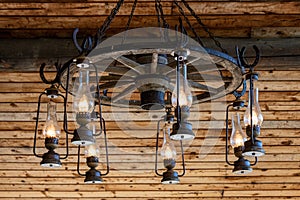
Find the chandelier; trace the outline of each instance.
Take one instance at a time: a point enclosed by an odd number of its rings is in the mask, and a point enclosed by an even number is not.
[[[126,32],[120,36],[118,41],[114,44],[104,38],[106,32],[114,18],[123,4],[124,0],[119,0],[95,35],[85,37],[81,46],[77,39],[78,28],[74,30],[73,41],[80,54],[62,65],[56,64],[56,77],[51,80],[46,78],[46,64],[42,64],[40,68],[40,76],[43,82],[50,85],[38,98],[38,102],[33,151],[34,155],[41,158],[41,167],[62,167],[61,161],[69,156],[69,136],[72,136],[71,143],[78,146],[78,157],[77,168],[78,174],[85,177],[84,183],[102,183],[102,177],[109,173],[109,155],[106,123],[102,113],[102,106],[137,108],[143,110],[163,110],[165,114],[162,119],[157,120],[157,127],[155,157],[155,173],[164,178],[160,181],[164,184],[172,184],[179,183],[179,177],[184,176],[185,170],[184,152],[182,141],[187,140],[193,140],[195,136],[192,124],[189,120],[191,106],[216,99],[231,94],[235,96],[235,101],[228,105],[226,111],[226,134],[225,159],[228,164],[234,166],[233,173],[240,174],[245,174],[252,171],[251,167],[257,163],[257,158],[265,153],[261,142],[257,138],[260,134],[260,128],[263,120],[258,101],[258,90],[255,83],[258,79],[258,74],[253,70],[259,60],[259,51],[257,47],[253,47],[256,53],[256,60],[250,65],[244,57],[245,47],[240,50],[236,48],[237,59],[228,55],[225,50],[185,0],[174,0],[174,4],[179,12],[178,26],[173,31],[169,26],[164,15],[164,10],[160,0],[154,1],[158,24],[158,29],[159,40],[136,42],[134,34],[129,28],[137,5],[137,0],[133,2],[130,16],[125,28]],[[197,25],[201,27],[221,51],[206,48],[189,19],[186,12],[197,21]],[[99,163],[99,146],[96,139],[103,136],[105,148],[106,172],[102,173],[96,169]],[[56,101],[60,97],[64,103],[63,127],[59,127],[56,115]],[[175,171],[177,154],[174,144],[177,140],[180,144],[182,166],[181,175]],[[73,97],[72,106],[76,126],[75,130],[70,130],[68,125],[70,121],[68,116],[70,96]],[[43,134],[45,139],[44,143],[48,152],[41,154],[36,152],[39,131]],[[43,126],[40,125],[40,108],[46,96],[47,101],[47,117]],[[60,146],[59,141],[62,129],[65,134],[65,155],[61,156],[54,150]],[[90,169],[84,173],[80,172],[81,147],[85,148],[86,164]],[[233,163],[229,161],[229,141],[238,160]],[[158,159],[160,153],[166,171],[161,174],[158,169]],[[244,117],[245,131],[241,128],[240,112],[246,106]],[[229,113],[232,113],[231,134],[229,138]],[[247,107],[242,99],[248,90],[248,97]],[[191,32],[195,41],[187,36],[187,29]],[[255,157],[253,163],[246,159],[247,156]],[[159,147],[160,134],[163,136],[162,146]],[[213,83],[216,79],[220,80],[221,84]],[[128,37],[134,38],[128,43]],[[207,72],[216,72],[218,76]]]

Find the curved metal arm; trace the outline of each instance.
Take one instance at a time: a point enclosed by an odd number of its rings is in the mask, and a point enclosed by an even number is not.
[[[255,159],[254,163],[253,163],[249,165],[252,166],[256,165],[258,161],[258,157],[255,157]]]
[[[68,131],[68,126],[67,111],[68,95],[69,84],[70,74],[70,65],[74,64],[73,63],[72,61],[67,67],[67,77],[65,90],[66,92],[65,91],[64,104],[64,121],[63,126],[64,130],[66,133],[67,134],[72,134],[72,135],[74,134]]]
[[[81,176],[85,176],[85,174],[82,174],[80,171],[80,151],[81,147],[79,144],[78,149],[78,155],[77,168],[77,173]]]
[[[107,169],[106,167],[106,172],[101,174],[103,176],[107,175],[107,173],[108,175],[110,170],[109,165],[108,151],[107,138],[106,133],[105,120],[102,118],[99,120],[104,122],[102,122],[103,124],[103,126],[104,130],[103,128],[104,138],[105,145],[106,157],[106,163]]]
[[[47,93],[44,92],[40,94],[38,100],[37,112],[36,121],[35,130],[34,139],[33,150],[33,154],[37,157],[42,158],[42,156],[37,154],[36,152],[36,148],[37,134],[38,130],[39,118],[40,109],[41,97]]]
[[[155,153],[156,151],[155,158],[155,171],[156,175],[161,176],[162,176],[164,175],[159,173],[157,168],[158,158],[158,142],[160,130],[160,122],[164,121],[164,119],[162,119],[158,121],[157,125],[157,129],[156,144],[156,149]]]
[[[102,120],[104,122],[102,115],[102,108],[101,103],[100,88],[99,81],[100,81],[99,79],[97,66],[92,63],[91,65],[94,67],[96,75],[96,83],[97,87],[96,88],[97,92],[98,104],[98,110],[100,117],[99,115],[100,121],[100,133],[99,133],[96,135],[93,136],[97,136],[101,135],[101,134],[105,128],[102,128],[105,126],[102,124]]]
[[[69,155],[69,143],[68,138],[68,134],[66,131],[66,149],[65,147],[66,151],[66,155],[64,157],[60,157],[60,159],[66,159]],[[65,97],[63,95],[59,94],[57,95],[61,97],[64,99],[64,103],[65,101]],[[66,117],[64,112],[64,119]]]
[[[184,154],[182,140],[180,140],[181,147],[181,151],[182,163],[183,171],[181,175],[177,175],[180,177],[184,176],[186,171],[185,167],[185,163]]]
[[[226,140],[225,145],[225,159],[227,164],[233,166],[234,164],[229,162],[228,155],[228,125],[229,127],[228,123],[229,117],[228,118],[229,112],[229,108],[232,107],[232,104],[230,104],[227,106],[226,113],[226,135],[225,142]]]
[[[81,53],[83,51],[81,47],[78,43],[77,36],[77,34],[79,30],[78,28],[75,28],[73,32],[72,39],[73,37],[73,42],[79,53]]]
[[[239,50],[238,46],[234,47],[236,48],[237,62],[238,65],[241,69],[241,71],[243,75],[246,74],[245,69],[241,62],[240,54],[240,50]]]
[[[233,91],[233,95],[237,98],[239,98],[243,96],[244,96],[244,95],[246,92],[247,87],[246,80],[244,79],[242,84],[243,86],[242,91],[240,92],[236,91],[238,90]]]

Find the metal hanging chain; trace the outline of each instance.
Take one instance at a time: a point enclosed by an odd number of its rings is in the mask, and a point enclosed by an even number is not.
[[[187,23],[189,27],[192,31],[198,43],[202,46],[204,46],[204,45],[199,36],[196,32],[194,28],[191,24],[189,20],[185,14],[182,8],[178,3],[177,0],[174,0],[174,2],[178,9],[180,13],[184,18],[186,23]]]
[[[120,8],[124,2],[124,0],[119,0],[116,6],[112,9],[110,14],[105,20],[101,27],[98,29],[96,37],[96,47],[99,44],[103,37],[105,33],[109,27],[112,21],[118,12]]]
[[[161,2],[160,0],[155,0],[155,6],[157,17],[158,23],[158,27],[160,27],[160,32],[162,36],[162,38],[161,36],[162,41],[169,41],[169,31],[168,33],[169,24],[166,22],[162,7]],[[163,30],[161,29],[162,27],[166,29]],[[163,23],[161,25],[161,19]]]
[[[122,43],[121,43],[122,45],[125,41],[127,36],[127,31],[129,30],[130,24],[132,20],[136,7],[137,3],[137,0],[135,0],[132,6],[131,12],[128,20],[126,25],[125,32],[123,36]]]
[[[155,0],[157,8],[156,8],[159,12],[158,11],[158,15],[162,20],[164,29],[165,28],[169,28],[169,24],[166,22],[165,17],[163,11],[162,5],[161,4],[161,0]]]
[[[159,27],[161,27],[161,23],[160,12],[158,5],[158,4],[157,0],[155,0],[155,8],[157,16],[158,26]]]
[[[192,9],[186,1],[187,0],[181,0],[184,5],[189,11],[193,17],[197,20],[198,24],[201,25],[201,26],[204,30],[214,42],[216,46],[220,48],[222,52],[227,53],[227,52],[222,46],[220,42],[215,38],[213,34],[202,21],[199,16],[197,16],[193,9]]]

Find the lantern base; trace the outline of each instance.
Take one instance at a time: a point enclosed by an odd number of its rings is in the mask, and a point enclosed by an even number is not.
[[[93,132],[86,127],[84,126],[79,127],[81,128],[75,129],[73,137],[71,140],[72,144],[85,146],[90,145],[95,143],[95,140],[93,136]]]
[[[162,184],[176,184],[180,182],[180,181],[178,177],[178,173],[174,171],[171,169],[172,170],[167,170],[167,171],[163,173],[163,179],[161,181]]]
[[[171,134],[170,133],[170,138],[173,140],[193,140],[195,137],[195,135],[193,131],[192,130],[192,124],[188,122],[181,122],[179,123],[174,123],[173,126],[173,130]]]
[[[85,175],[86,177],[84,181],[86,184],[101,183],[103,182],[103,179],[102,179],[100,171],[96,170],[95,168],[91,168],[91,169],[87,171]]]
[[[42,158],[42,162],[41,160],[40,164],[42,167],[57,168],[62,166],[62,163],[60,162],[60,158],[59,154],[53,151],[54,150],[49,150],[48,152],[43,154]]]
[[[252,172],[252,168],[251,167],[250,162],[242,157],[240,158],[236,161],[234,163],[234,168],[232,172],[235,174],[241,174],[239,175],[251,173]]]

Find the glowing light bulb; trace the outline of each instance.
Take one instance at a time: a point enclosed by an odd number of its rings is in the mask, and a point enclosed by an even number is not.
[[[93,144],[85,146],[85,156],[88,157],[93,157],[91,156],[95,157],[99,157],[100,151],[96,143]]]
[[[89,101],[86,95],[83,95],[80,99],[78,105],[79,112],[88,112],[89,110]]]
[[[169,159],[175,160],[176,158],[176,149],[171,139],[170,138],[170,127],[168,126],[166,126],[164,130],[164,139],[162,147],[160,152],[163,159],[166,160],[171,160]]]
[[[76,113],[84,112],[88,112],[89,113],[93,111],[94,107],[94,99],[90,90],[89,81],[89,70],[87,69],[80,69],[79,72],[79,85],[77,91],[74,91],[75,96],[73,102],[73,108]]]
[[[173,90],[171,99],[173,107],[176,107],[177,105],[177,97],[179,93],[178,102],[179,100],[179,105],[180,107],[184,106],[191,107],[193,100],[193,98],[192,93],[187,80],[186,73],[186,67],[184,64],[183,71],[184,71],[183,76],[179,73],[180,74],[176,74],[176,84],[174,90]],[[179,83],[179,87],[178,89],[178,85]],[[179,92],[178,94],[178,90],[179,88]]]
[[[244,146],[244,142],[247,140],[247,136],[246,135],[243,131],[240,124],[240,120],[239,113],[234,114],[236,115],[232,115],[232,133],[230,139],[230,143],[233,148]]]
[[[52,101],[50,101],[47,106],[47,115],[46,122],[43,128],[43,134],[45,138],[59,138],[61,131],[59,126],[58,125],[56,115],[56,104]]]
[[[253,126],[261,126],[262,122],[263,122],[263,118],[260,107],[258,101],[258,88],[255,88],[253,92],[252,111],[252,122]],[[250,91],[249,94],[249,100],[247,108],[244,115],[244,123],[246,127],[249,126],[251,126],[251,112],[250,101],[251,103],[250,96]]]

